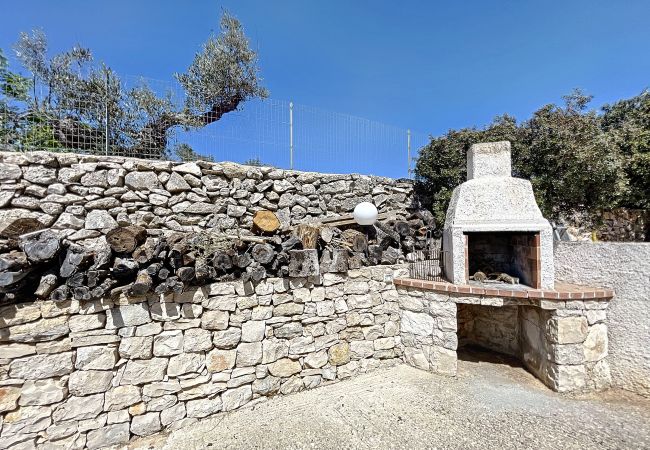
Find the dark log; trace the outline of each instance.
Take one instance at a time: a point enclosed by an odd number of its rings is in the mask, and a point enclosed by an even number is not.
[[[50,295],[50,299],[56,302],[66,301],[69,297],[69,287],[65,285],[61,285],[52,291]]]
[[[231,257],[232,262],[235,267],[241,268],[245,268],[251,264],[252,260],[252,259],[249,253],[243,253],[241,254],[236,254]]]
[[[47,298],[55,288],[58,280],[56,274],[50,273],[42,276],[38,286],[34,293],[37,297],[42,298]]]
[[[166,280],[169,276],[170,275],[170,271],[168,268],[164,267],[163,267],[159,269],[157,275],[158,279],[162,280]]]
[[[393,226],[394,230],[402,237],[410,236],[411,234],[411,228],[407,222],[403,221],[396,221]]]
[[[318,253],[316,249],[306,249],[304,250],[293,250],[289,252],[290,256],[290,261],[288,269],[290,277],[303,277],[319,275],[320,271],[319,270]]]
[[[88,287],[92,288],[98,286],[108,275],[108,270],[101,270],[91,269],[86,272],[87,279],[87,283]]]
[[[142,227],[135,225],[131,225],[126,227],[118,227],[108,232],[106,236],[106,240],[113,251],[117,253],[132,253],[140,243],[142,243],[146,237],[146,230]]]
[[[263,265],[270,263],[273,259],[275,255],[275,251],[274,251],[273,247],[267,244],[257,244],[252,247],[251,254],[253,259]]]
[[[369,266],[370,265],[377,265],[381,263],[382,255],[383,251],[380,245],[369,245],[368,248],[368,254],[367,258]]]
[[[0,236],[7,238],[17,238],[22,235],[43,229],[46,227],[41,222],[34,218],[19,218],[13,220],[10,222],[0,224]]]
[[[163,258],[166,256],[166,252],[168,248],[168,243],[165,237],[160,237],[162,238],[157,239],[156,244],[154,248],[153,257],[156,258]]]
[[[14,272],[8,271],[0,272],[0,287],[5,287],[13,285],[17,283],[28,275],[32,270],[31,268],[27,269],[24,269],[18,272]]]
[[[283,241],[281,245],[283,251],[287,251],[295,249],[301,249],[302,247],[302,242],[300,238],[296,236],[290,236],[287,240]]]
[[[66,278],[79,271],[84,270],[91,259],[92,255],[86,251],[82,246],[71,244],[68,248],[64,259],[60,267],[59,273],[61,277]]]
[[[197,261],[195,265],[195,278],[197,283],[200,284],[207,282],[210,277],[211,269],[208,265],[205,261]]]
[[[132,255],[134,260],[142,266],[150,264],[154,260],[157,243],[157,239],[153,238],[148,238],[145,242],[134,250]]]
[[[96,287],[91,290],[91,298],[101,298],[109,294],[111,290],[117,283],[117,281],[109,278],[104,280],[100,285]]]
[[[46,230],[37,234],[33,234],[20,240],[20,246],[30,262],[37,263],[46,262],[52,260],[57,256],[61,249],[60,239],[57,234],[49,230]]]
[[[263,279],[266,277],[266,270],[264,267],[257,265],[253,265],[246,268],[246,273],[250,275],[250,280],[255,284],[259,283]]]
[[[191,281],[194,277],[195,269],[192,267],[183,267],[177,270],[177,275],[179,279],[185,283],[187,283]]]
[[[66,280],[66,284],[71,287],[73,287],[85,286],[86,276],[84,272],[78,272],[73,274]]]
[[[159,271],[163,268],[163,263],[157,262],[158,263],[153,263],[149,265],[146,269],[148,274],[153,277],[158,277],[159,279],[158,275]]]
[[[381,261],[382,264],[396,264],[401,256],[401,252],[397,248],[393,247],[389,247],[389,248],[383,251]]]
[[[400,245],[400,235],[396,232],[386,225],[376,221],[375,225],[374,225],[377,231],[377,242],[380,247],[384,250],[393,245]]]
[[[343,273],[347,272],[349,267],[348,258],[348,250],[340,248],[337,248],[332,250],[332,256],[328,272],[335,273]]]
[[[320,232],[320,236],[322,240],[326,243],[330,243],[334,237],[335,233],[333,228],[328,226],[325,226],[321,228]]]
[[[341,234],[341,238],[345,241],[347,245],[352,251],[357,252],[366,252],[368,244],[366,236],[362,233],[356,230],[352,229],[345,229]]]
[[[232,268],[232,261],[230,257],[227,253],[223,251],[217,250],[214,255],[212,263],[212,266],[219,272],[225,273]]]
[[[348,257],[348,269],[353,270],[361,268],[363,264],[363,260],[366,259],[364,255],[360,253],[356,253]]]
[[[137,275],[135,281],[131,286],[130,292],[134,295],[138,296],[143,295],[150,291],[153,284],[153,280],[146,270],[140,270]]]
[[[280,267],[289,265],[288,264],[290,259],[288,253],[281,252],[276,255],[271,265],[270,264],[270,269],[274,272],[276,272]]]
[[[260,210],[255,213],[253,217],[253,231],[267,233],[274,233],[280,228],[281,224],[275,213],[271,211],[265,210]]]
[[[76,300],[90,300],[91,298],[91,292],[89,288],[85,286],[77,286],[79,287],[74,287],[72,291],[73,293],[73,298]]]
[[[13,250],[6,254],[0,255],[0,271],[19,271],[24,268],[28,266],[28,262],[26,254],[17,250]]]
[[[91,269],[98,270],[102,270],[106,269],[110,266],[113,253],[108,243],[100,241],[97,243],[101,245],[96,245],[92,248],[93,258],[93,264],[91,265]]]
[[[116,258],[113,265],[111,271],[114,276],[119,279],[123,279],[131,277],[137,272],[139,266],[137,262],[132,259],[128,258]]]
[[[174,292],[179,293],[183,291],[185,286],[183,282],[179,280],[177,276],[173,276],[168,278],[165,282],[168,288],[168,292]]]

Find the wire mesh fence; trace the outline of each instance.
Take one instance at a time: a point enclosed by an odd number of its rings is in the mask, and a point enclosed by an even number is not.
[[[429,142],[426,134],[340,113],[336,113],[287,101],[269,99],[241,102],[235,110],[207,108],[203,111],[189,108],[182,88],[176,83],[133,77],[111,80],[94,80],[65,95],[53,96],[50,86],[35,85],[29,99],[22,101],[0,102],[0,142],[4,148],[18,151],[45,150],[127,156],[156,159],[208,159],[330,173],[359,173],[395,177],[410,177],[418,150]]]

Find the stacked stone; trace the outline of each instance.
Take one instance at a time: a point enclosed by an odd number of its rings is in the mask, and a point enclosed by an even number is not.
[[[457,361],[456,350],[458,346],[456,310],[456,304],[450,301],[439,301],[436,293],[400,287],[397,290],[400,313],[400,334],[404,351],[404,361],[411,366],[424,370],[446,375],[456,375]]]
[[[46,226],[65,232],[69,240],[82,242],[95,238],[119,225],[137,224],[152,229],[193,232],[214,228],[228,229],[250,228],[253,214],[262,209],[274,211],[284,227],[304,219],[335,215],[352,211],[359,202],[370,201],[383,210],[403,211],[411,205],[413,187],[410,181],[358,175],[336,175],[282,170],[270,167],[258,167],[227,163],[196,162],[182,163],[102,156],[85,156],[73,154],[41,152],[17,153],[0,151],[0,224],[22,217],[36,218]]]
[[[4,307],[0,313],[0,448],[96,448],[124,443],[134,436],[146,436],[164,429],[186,426],[212,414],[234,410],[254,400],[277,394],[290,394],[401,361],[402,351],[399,324],[399,305],[392,277],[406,272],[405,268],[384,266],[350,271],[348,275],[327,273],[321,278],[268,279],[255,286],[238,282],[216,283],[183,293],[159,297],[122,297],[112,300],[21,303]]]

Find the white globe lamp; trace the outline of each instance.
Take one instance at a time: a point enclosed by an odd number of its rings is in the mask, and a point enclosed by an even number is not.
[[[376,207],[372,203],[368,202],[360,202],[355,208],[353,214],[354,220],[360,225],[370,225],[374,224],[377,219],[378,215],[378,211]]]

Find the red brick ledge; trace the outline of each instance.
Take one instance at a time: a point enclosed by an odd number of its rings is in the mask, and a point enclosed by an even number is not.
[[[531,289],[523,291],[516,291],[504,289],[492,288],[487,288],[469,285],[458,285],[447,282],[443,282],[413,279],[411,278],[397,278],[393,280],[395,285],[411,287],[440,292],[512,298],[551,299],[572,300],[595,299],[611,299],[614,295],[614,291],[610,289],[588,287],[566,283],[556,283],[556,289]]]

